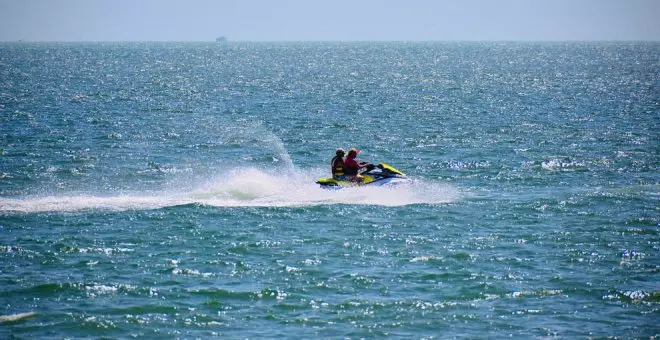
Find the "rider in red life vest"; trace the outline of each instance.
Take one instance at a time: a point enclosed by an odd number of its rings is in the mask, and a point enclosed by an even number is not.
[[[359,154],[360,150],[352,148],[349,151],[344,162],[345,173],[350,181],[361,182],[365,179],[359,174],[359,170],[369,165],[369,162],[361,162],[355,158]]]

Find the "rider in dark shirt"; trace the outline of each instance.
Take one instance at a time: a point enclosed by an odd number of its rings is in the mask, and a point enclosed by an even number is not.
[[[331,170],[333,178],[339,180],[343,180],[347,179],[345,172],[345,166],[343,158],[345,154],[345,150],[339,147],[336,151],[336,155],[332,158],[331,163]]]

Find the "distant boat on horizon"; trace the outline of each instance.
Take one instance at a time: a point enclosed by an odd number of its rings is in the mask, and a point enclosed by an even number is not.
[[[222,37],[217,37],[216,40],[217,43],[225,43],[227,42],[227,38],[224,36],[220,36]]]

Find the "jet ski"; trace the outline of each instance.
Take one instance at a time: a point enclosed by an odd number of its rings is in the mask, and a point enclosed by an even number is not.
[[[409,182],[411,181],[404,173],[393,167],[385,163],[380,163],[377,165],[369,164],[360,174],[364,179],[361,183],[345,180],[340,180],[333,178],[320,178],[315,182],[323,188],[337,189],[345,187],[368,186],[374,186],[395,185]]]

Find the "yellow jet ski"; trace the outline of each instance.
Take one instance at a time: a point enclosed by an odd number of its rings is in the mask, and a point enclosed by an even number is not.
[[[393,167],[385,163],[380,163],[376,166],[369,164],[361,174],[363,181],[359,183],[357,182],[346,180],[340,180],[333,178],[319,178],[316,182],[323,188],[327,188],[338,189],[344,187],[367,186],[372,186],[395,185],[412,181],[404,174],[404,173]]]

